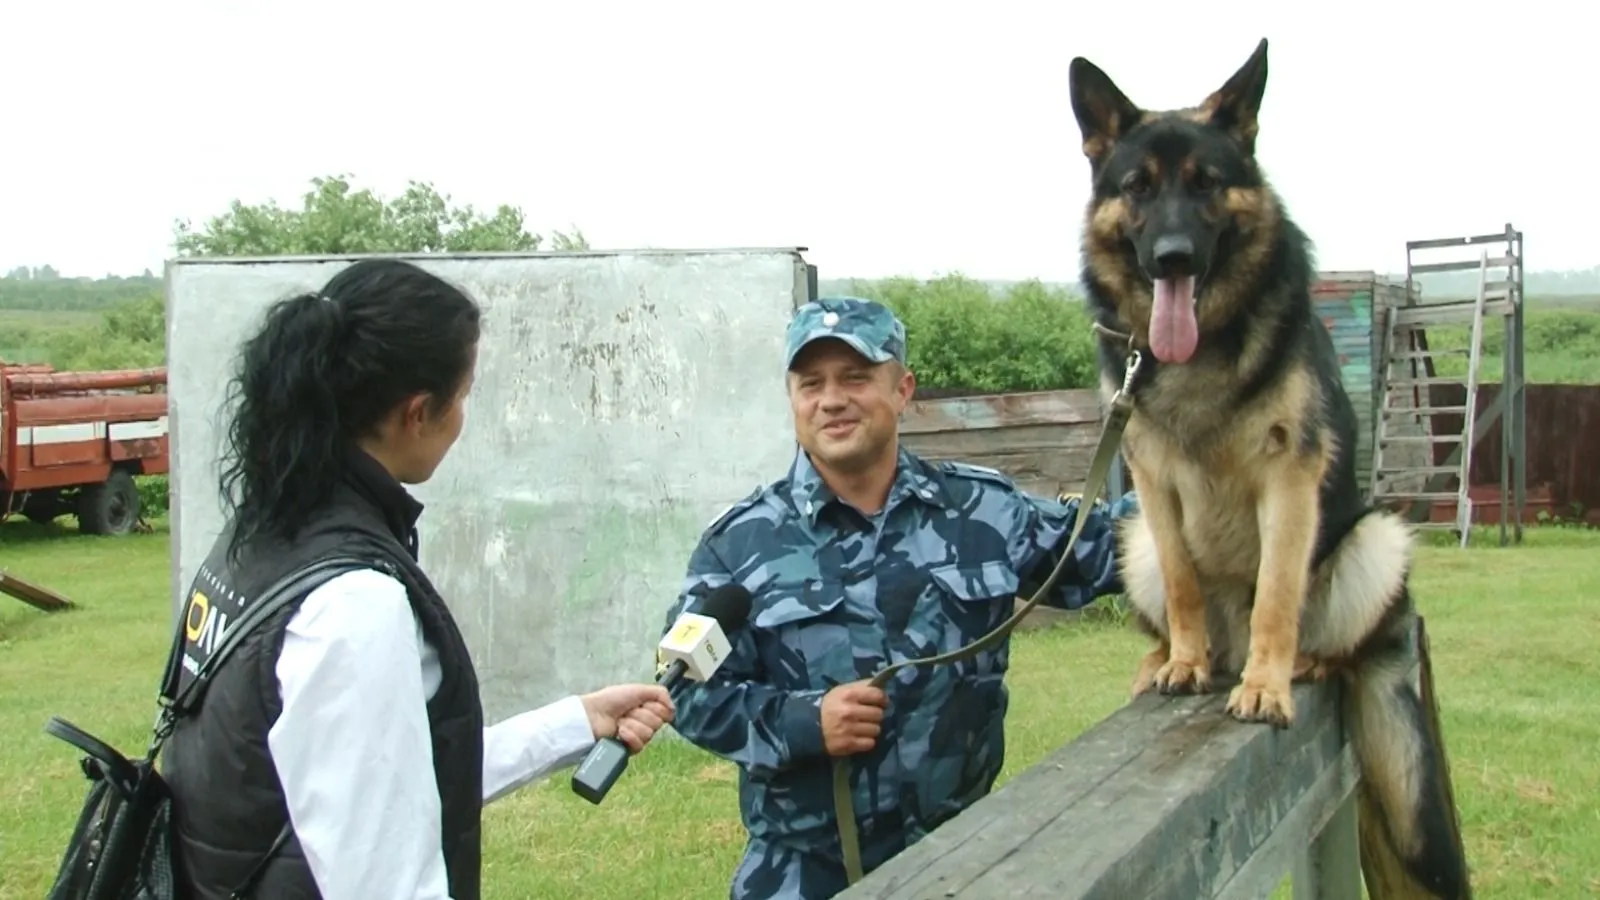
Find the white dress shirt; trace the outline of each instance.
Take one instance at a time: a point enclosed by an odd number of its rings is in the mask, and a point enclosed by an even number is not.
[[[284,790],[293,826],[323,899],[334,900],[381,897],[387,900],[449,900],[440,836],[441,810],[433,768],[431,739],[425,704],[441,683],[437,654],[425,641],[402,584],[379,571],[363,570],[338,575],[312,592],[289,622],[276,668],[283,710],[268,732],[268,745]],[[578,761],[596,741],[586,713],[574,695],[484,729],[483,800],[486,804],[530,782]]]

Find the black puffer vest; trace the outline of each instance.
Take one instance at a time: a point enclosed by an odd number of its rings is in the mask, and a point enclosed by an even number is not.
[[[364,453],[352,452],[350,472],[318,518],[290,544],[247,546],[234,566],[226,558],[226,532],[215,544],[191,588],[185,625],[194,629],[184,651],[198,664],[211,645],[214,623],[239,619],[241,603],[295,568],[336,554],[365,557],[403,582],[426,639],[438,652],[442,679],[428,706],[435,774],[442,803],[441,841],[453,900],[477,900],[480,893],[483,720],[475,669],[451,614],[417,564],[415,522],[422,508],[382,467]],[[267,746],[267,732],[282,708],[274,669],[287,623],[299,606],[297,599],[244,640],[215,674],[199,709],[181,720],[164,748],[163,774],[173,788],[178,861],[195,900],[225,900],[264,856],[287,821],[285,801]],[[320,897],[297,841],[292,836],[268,864],[252,895],[263,900],[309,900]],[[191,678],[186,664],[180,690]],[[207,600],[195,603],[197,591]]]

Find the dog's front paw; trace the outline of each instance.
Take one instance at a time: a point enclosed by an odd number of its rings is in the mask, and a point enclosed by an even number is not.
[[[1247,678],[1231,692],[1227,707],[1228,712],[1240,721],[1268,723],[1282,728],[1288,728],[1293,722],[1294,712],[1292,693],[1289,682],[1280,683],[1258,679]]]
[[[1209,692],[1211,685],[1211,675],[1208,664],[1175,658],[1169,660],[1156,671],[1153,680],[1155,687],[1165,694],[1177,694],[1184,693],[1197,694]]]
[[[1155,675],[1167,661],[1168,651],[1164,646],[1149,651],[1140,661],[1130,689],[1130,697],[1135,698],[1149,691],[1155,687]]]

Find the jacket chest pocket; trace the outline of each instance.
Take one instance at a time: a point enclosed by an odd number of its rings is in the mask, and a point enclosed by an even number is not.
[[[950,652],[980,639],[1005,622],[1014,612],[1019,581],[1009,564],[1002,560],[965,564],[957,563],[936,567],[929,572],[937,608],[936,617],[939,634],[939,653]],[[960,673],[966,676],[1000,675],[1006,670],[1009,653],[1007,641],[956,664]]]
[[[802,583],[777,585],[765,591],[758,601],[759,606],[752,619],[761,636],[761,656],[771,684],[785,690],[823,689],[869,676],[878,657],[869,646],[857,647],[856,635],[864,634],[859,623],[852,623],[842,586],[821,580]]]

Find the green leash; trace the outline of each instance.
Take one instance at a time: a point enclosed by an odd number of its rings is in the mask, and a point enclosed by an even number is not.
[[[969,658],[1004,641],[1014,628],[1056,584],[1084,527],[1086,507],[1101,494],[1120,443],[1120,438],[1133,409],[1131,386],[1141,361],[1139,351],[1131,350],[1127,360],[1124,380],[1120,389],[1112,398],[1104,427],[1086,480],[1074,526],[1050,575],[1034,594],[1006,621],[978,640],[948,653],[893,664],[878,672],[869,683],[881,690],[896,673],[905,668],[948,664]],[[848,882],[853,885],[863,877],[859,838],[849,782],[849,757],[835,757],[833,761],[833,792],[841,844]]]

